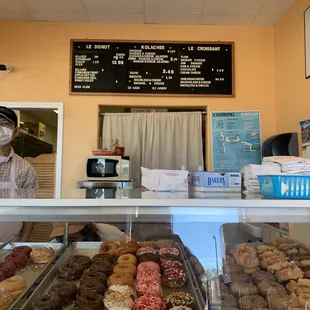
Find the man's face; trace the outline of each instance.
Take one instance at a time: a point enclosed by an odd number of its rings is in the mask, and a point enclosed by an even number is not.
[[[5,118],[1,116],[0,117],[0,126],[8,128],[12,130],[13,132],[13,138],[14,138],[19,134],[20,130],[20,129],[14,126],[16,125]]]

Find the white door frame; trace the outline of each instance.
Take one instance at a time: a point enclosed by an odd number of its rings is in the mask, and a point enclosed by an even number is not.
[[[27,109],[31,108],[36,109],[49,109],[58,110],[57,138],[57,145],[56,166],[55,189],[55,198],[61,198],[62,173],[62,164],[63,142],[63,121],[64,117],[63,112],[63,102],[0,102],[0,106],[5,106],[11,109]]]

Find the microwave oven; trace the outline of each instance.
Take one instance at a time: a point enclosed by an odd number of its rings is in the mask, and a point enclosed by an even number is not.
[[[86,178],[96,180],[107,180],[105,181],[113,180],[126,181],[130,179],[130,161],[129,156],[94,156],[86,158]]]

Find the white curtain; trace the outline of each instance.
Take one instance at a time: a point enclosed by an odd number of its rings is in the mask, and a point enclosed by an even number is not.
[[[141,175],[140,168],[141,166],[152,169],[180,169],[181,166],[185,166],[190,171],[197,170],[198,166],[203,166],[202,116],[200,112],[152,113],[106,113],[104,118],[102,140],[102,148],[112,149],[112,140],[119,139],[120,145],[125,147],[125,155],[130,156],[131,170],[131,175],[138,186],[140,183]]]

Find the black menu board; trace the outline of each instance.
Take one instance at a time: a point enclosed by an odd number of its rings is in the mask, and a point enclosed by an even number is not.
[[[146,42],[122,42],[71,40],[71,69],[70,94],[102,94],[107,93],[140,94],[183,95],[197,95],[217,97],[234,97],[234,43],[230,42],[224,43],[220,42],[202,43],[176,43],[158,42],[154,43]]]

